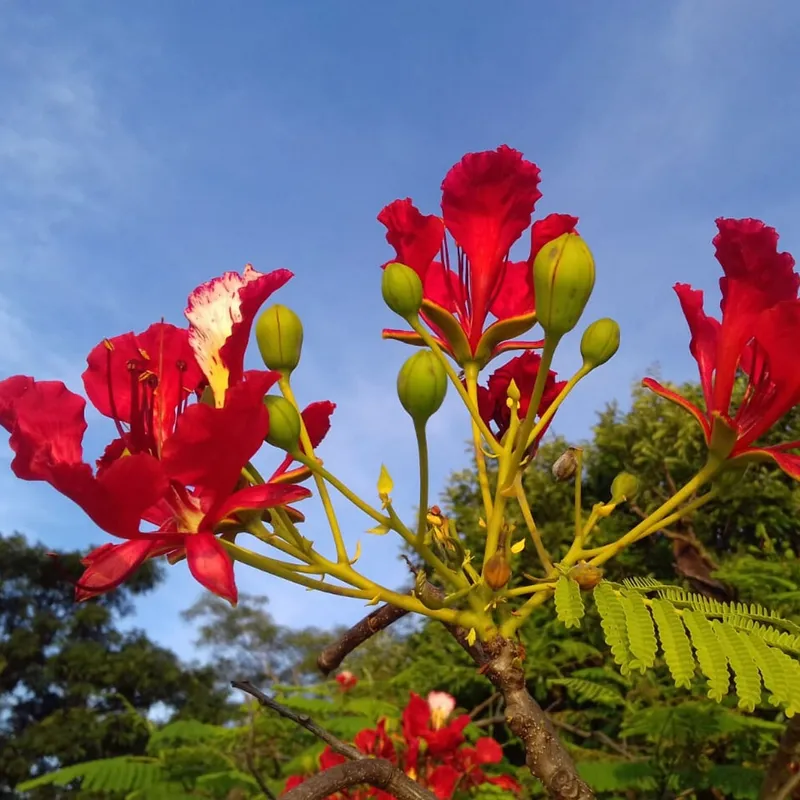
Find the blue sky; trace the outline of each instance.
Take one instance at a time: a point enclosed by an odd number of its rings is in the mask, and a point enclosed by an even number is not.
[[[622,345],[616,359],[586,380],[559,413],[553,429],[576,440],[587,434],[596,410],[613,398],[627,399],[630,385],[657,361],[665,379],[694,377],[685,325],[670,285],[679,279],[713,291],[719,274],[710,244],[716,216],[758,216],[779,228],[784,248],[799,253],[800,163],[799,5],[790,1],[674,0],[670,3],[474,1],[384,3],[276,0],[211,3],[6,2],[0,6],[0,374],[63,380],[78,392],[86,354],[101,338],[145,327],[162,316],[180,325],[188,291],[210,277],[251,262],[262,271],[286,266],[297,275],[279,298],[303,315],[307,343],[296,383],[302,400],[331,399],[338,404],[333,430],[320,451],[328,467],[371,498],[382,461],[395,477],[397,509],[410,513],[416,496],[414,435],[395,396],[395,375],[409,349],[380,339],[380,328],[396,323],[379,298],[380,264],[391,255],[375,217],[385,203],[410,195],[427,213],[436,212],[442,176],[466,152],[511,144],[541,166],[543,196],[536,213],[575,213],[597,260],[598,281],[585,321],[612,315],[622,324]],[[84,547],[104,540],[79,511],[44,484],[21,484],[9,472],[6,447],[0,475],[0,531],[20,530],[54,548]],[[239,567],[240,590],[269,594],[275,618],[291,625],[356,621],[364,611],[358,602],[318,596]],[[140,605],[136,624],[189,658],[193,632],[178,616],[198,595],[183,563],[171,569],[168,582]],[[449,472],[466,465],[464,414],[451,397],[431,426],[433,490],[440,490]],[[362,539],[362,570],[392,587],[407,579],[391,539],[362,534],[369,522],[338,503],[349,544]],[[91,413],[86,455],[93,459],[113,433],[110,423]],[[576,336],[563,344],[556,368],[568,375],[578,361]],[[319,544],[327,540],[321,515],[311,507],[307,534]]]

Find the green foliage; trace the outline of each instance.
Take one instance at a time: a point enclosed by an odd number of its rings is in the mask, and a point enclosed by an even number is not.
[[[585,611],[580,588],[577,582],[565,575],[561,575],[556,584],[554,600],[558,619],[568,628],[580,626],[580,621],[584,615]]]

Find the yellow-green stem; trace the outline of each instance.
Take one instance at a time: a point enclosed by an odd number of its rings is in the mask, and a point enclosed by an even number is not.
[[[582,541],[582,530],[583,526],[582,511],[582,450],[575,447],[574,454],[576,461],[575,483],[574,496],[574,512],[575,520],[574,535],[576,540]]]
[[[513,637],[517,630],[522,626],[533,611],[538,607],[544,604],[552,595],[554,590],[552,586],[548,586],[549,591],[539,591],[526,601],[521,608],[517,610],[515,614],[507,619],[500,628],[500,635],[505,638],[509,639]]]
[[[409,321],[414,330],[442,363],[449,378],[467,409],[474,423],[480,431],[490,449],[497,455],[500,451],[500,445],[480,415],[477,403],[473,402],[446,356],[434,339],[418,319]]]
[[[552,582],[543,582],[539,584],[533,584],[521,587],[516,587],[508,590],[503,593],[503,596],[508,597],[517,597],[547,591],[553,590],[555,584]]]
[[[517,471],[528,448],[527,442],[533,429],[537,412],[543,396],[550,367],[560,337],[547,337],[544,346],[537,374],[526,415],[521,424],[517,438],[517,443],[508,462],[505,466],[503,478],[498,480],[498,486],[504,489],[511,484]]]
[[[522,480],[522,476],[519,472],[514,480],[514,489],[521,512],[531,537],[538,557],[546,574],[549,574],[553,567],[552,560],[542,541],[525,494]]]
[[[485,455],[481,441],[481,432],[474,419],[471,418],[471,424],[479,484],[484,508],[484,518],[488,521],[492,513],[492,501]],[[478,387],[477,382],[479,371],[478,365],[474,362],[465,365],[464,370],[468,394],[473,403],[478,407]]]
[[[333,537],[338,560],[340,564],[349,562],[347,551],[338,521],[324,480],[316,473],[314,478],[318,493]],[[294,405],[299,414],[300,410],[292,391],[288,376],[284,375],[279,379],[279,387],[285,398]],[[314,450],[307,430],[300,415],[301,426],[300,440],[307,455],[313,458]]]
[[[656,530],[666,517],[682,503],[696,492],[718,472],[723,463],[717,459],[709,457],[708,461],[704,467],[674,495],[666,501],[654,512],[618,540],[608,545],[607,549],[592,558],[589,563],[595,566],[602,564],[615,556],[626,547],[641,537]]]
[[[416,538],[417,544],[424,544],[424,536],[426,529],[427,519],[429,484],[429,462],[426,429],[426,424],[415,420],[414,425],[417,443],[419,467],[419,499],[418,520]]]
[[[261,520],[256,520],[247,525],[247,532],[266,544],[286,554],[306,563],[307,565],[312,563],[311,559],[297,547],[285,541],[276,534],[268,530]]]
[[[391,522],[388,516],[382,514],[375,508],[362,499],[351,490],[339,479],[322,466],[316,459],[310,458],[302,453],[297,453],[292,456],[299,462],[310,469],[312,473],[319,476],[332,486],[350,502],[368,516],[380,524],[389,527]]]

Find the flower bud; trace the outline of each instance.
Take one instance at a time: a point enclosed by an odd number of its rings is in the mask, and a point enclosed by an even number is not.
[[[403,365],[397,377],[397,391],[401,404],[417,424],[424,424],[441,406],[447,391],[447,378],[445,369],[437,357],[430,350],[423,350],[411,356]]]
[[[274,446],[291,453],[297,449],[301,430],[301,418],[293,404],[281,396],[273,395],[268,395],[263,398],[269,414],[269,427],[265,441]]]
[[[405,319],[413,318],[421,307],[423,296],[423,284],[415,270],[401,263],[394,262],[384,267],[382,279],[382,295],[387,306],[394,312]]]
[[[582,238],[575,233],[565,233],[541,248],[534,261],[533,270],[537,319],[548,336],[561,336],[574,328],[581,316],[593,289],[595,278],[595,266],[591,252]]]
[[[585,561],[581,561],[571,568],[568,573],[568,577],[575,581],[583,591],[588,591],[592,589],[600,583],[602,579],[603,573],[602,569]]]
[[[632,500],[638,492],[639,486],[639,482],[635,475],[625,472],[621,472],[614,478],[611,488],[611,499],[612,503],[618,504],[628,500]]]
[[[301,320],[292,310],[284,306],[276,304],[263,311],[256,322],[256,340],[264,363],[268,369],[289,374],[299,364],[303,340],[303,329]]]
[[[494,591],[498,591],[507,585],[511,577],[511,569],[507,561],[501,552],[496,552],[487,562],[484,567],[483,576],[486,584]]]
[[[615,320],[608,318],[602,318],[592,323],[585,331],[581,340],[581,354],[583,358],[584,366],[593,369],[605,363],[615,355],[619,347],[620,341],[620,329],[618,324]]]
[[[572,478],[576,474],[578,463],[575,454],[575,448],[570,447],[557,459],[552,468],[552,472],[554,479],[558,482],[563,482]]]

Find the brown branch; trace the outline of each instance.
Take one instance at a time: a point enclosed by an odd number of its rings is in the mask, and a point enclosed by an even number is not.
[[[759,795],[759,800],[777,800],[781,797],[787,797],[790,795],[783,794],[785,786],[796,777],[790,770],[791,764],[800,760],[800,716],[793,716],[787,723],[776,751],[768,765]]]
[[[472,710],[469,714],[469,718],[473,719],[482,711],[492,704],[496,700],[501,696],[499,692],[495,692],[477,705]]]
[[[436,800],[436,796],[409,778],[385,759],[363,758],[332,767],[311,777],[301,784],[282,796],[283,800],[321,800],[343,789],[360,784],[367,784],[387,792],[400,800]]]
[[[349,763],[338,765],[313,776],[283,796],[287,800],[320,800],[344,788],[365,783],[388,792],[400,800],[436,800],[435,795],[414,781],[388,761],[367,756],[353,746],[339,739],[316,723],[307,715],[295,711],[279,703],[264,693],[248,681],[233,681],[231,685],[255,698],[259,703],[307,730],[327,744],[332,750],[349,759]]]
[[[317,666],[325,676],[338,667],[347,655],[364,642],[380,631],[385,629],[408,613],[408,611],[388,604],[384,604],[364,618],[351,628],[337,641],[325,648],[317,659]]]
[[[478,666],[480,670],[502,694],[505,701],[505,721],[512,732],[522,740],[526,754],[526,764],[531,773],[539,779],[554,800],[595,800],[594,792],[578,775],[573,761],[561,742],[550,719],[527,690],[521,651],[516,643],[499,637],[489,642],[470,644],[467,639],[467,632],[455,626],[445,626]]]
[[[602,731],[587,731],[550,716],[551,721],[555,727],[565,730],[584,739],[594,738],[609,748],[629,760],[633,759],[631,753],[622,746],[618,744],[610,737]]]

